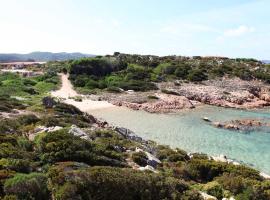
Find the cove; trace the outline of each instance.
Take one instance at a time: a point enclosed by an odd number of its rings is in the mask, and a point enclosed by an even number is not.
[[[146,139],[155,141],[161,144],[169,145],[172,147],[177,147],[187,151],[188,152],[200,152],[215,156],[222,154],[227,156],[232,159],[242,162],[263,172],[270,174],[270,129],[245,133],[238,132],[216,128],[203,121],[201,117],[207,117],[214,121],[223,121],[247,118],[259,118],[270,122],[270,110],[266,109],[262,110],[248,111],[239,110],[210,106],[204,106],[190,110],[182,111],[178,113],[168,114],[153,114],[142,111],[135,111],[121,107],[115,107],[89,111],[89,113],[98,118],[105,120],[112,125],[120,126],[130,129],[140,136]]]

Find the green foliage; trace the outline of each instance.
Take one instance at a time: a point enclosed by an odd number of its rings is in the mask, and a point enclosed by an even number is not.
[[[7,180],[4,185],[4,190],[7,195],[13,195],[17,197],[19,199],[23,199],[27,200],[36,199],[45,200],[49,199],[49,192],[47,188],[47,179],[45,175],[44,174],[36,173],[32,173],[30,174],[16,174],[14,177]]]
[[[186,79],[188,75],[190,70],[191,70],[191,67],[188,65],[186,64],[182,64],[178,66],[177,67],[175,71],[175,75],[179,78]]]
[[[123,169],[107,167],[99,167],[77,170],[58,170],[57,166],[50,169],[49,174],[52,183],[51,187],[54,188],[53,195],[56,199],[66,200],[64,199],[78,199],[82,198],[87,199],[104,199],[119,200],[123,199],[127,200],[144,199],[181,199],[183,194],[188,188],[187,184],[182,181],[172,178],[156,174],[139,172],[131,169]]]
[[[52,132],[54,133],[48,133],[45,135],[40,135],[35,138],[37,151],[39,152],[41,161],[45,163],[52,163],[64,161],[73,161],[82,162],[86,163],[90,165],[102,165],[121,166],[123,165],[121,161],[115,160],[112,155],[112,158],[107,157],[99,152],[95,151],[93,145],[88,141],[80,138],[71,134],[67,130],[63,129],[63,130]]]
[[[213,196],[221,200],[224,196],[222,187],[221,186],[218,182],[212,181],[214,182],[210,182],[203,186],[203,190],[208,194]]]
[[[12,98],[8,95],[2,95],[4,96],[0,96],[0,111],[3,112],[10,112],[14,109],[24,109],[25,107],[21,102],[14,98]]]
[[[22,115],[16,118],[7,119],[9,118],[7,118],[0,120],[0,133],[11,133],[15,131],[19,131],[20,128],[24,126],[37,123],[40,120],[34,115],[31,114],[27,115]]]
[[[92,150],[92,145],[88,142],[77,137],[67,132],[67,130],[61,130],[55,132],[40,136],[37,136],[37,141],[36,147],[40,155],[41,160],[46,163],[52,163],[62,161],[66,161],[70,160],[92,164],[94,164],[93,162],[93,158],[94,156]]]
[[[187,77],[188,80],[194,82],[199,82],[205,80],[207,80],[207,76],[204,71],[203,69],[194,69],[190,71]]]
[[[157,158],[158,158],[162,161],[167,161],[171,162],[184,161],[189,160],[189,158],[186,152],[182,150],[179,149],[173,150],[167,146],[159,145],[158,148],[157,154]]]
[[[3,158],[1,159],[0,160],[0,169],[6,169],[14,171],[23,173],[27,173],[31,172],[31,168],[29,160],[25,159],[12,159],[8,158],[8,159]]]
[[[141,166],[146,166],[147,164],[147,159],[148,161],[147,155],[143,152],[139,151],[141,152],[136,152],[132,154],[132,160],[136,163]]]
[[[112,72],[113,65],[108,60],[101,58],[103,59],[97,58],[81,58],[83,59],[75,60],[70,64],[70,73],[73,74],[84,74],[98,76],[104,76]]]

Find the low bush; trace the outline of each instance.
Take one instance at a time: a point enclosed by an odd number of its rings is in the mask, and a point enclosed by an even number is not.
[[[132,160],[137,164],[141,166],[146,166],[147,164],[147,159],[148,161],[147,155],[143,152],[136,152],[132,154]]]
[[[53,193],[54,198],[63,200],[68,199],[99,199],[124,200],[147,199],[151,200],[162,199],[180,199],[189,188],[183,181],[157,174],[139,172],[131,169],[123,169],[107,167],[96,167],[79,170],[58,170],[58,167],[54,167],[49,170],[49,177],[52,183],[51,187],[54,188]]]
[[[36,173],[33,173],[29,174],[16,174],[14,177],[7,180],[4,185],[4,190],[7,195],[12,195],[16,196],[17,199],[35,199],[46,200],[50,198],[49,196],[49,192],[47,188],[47,179],[45,175],[44,174]]]

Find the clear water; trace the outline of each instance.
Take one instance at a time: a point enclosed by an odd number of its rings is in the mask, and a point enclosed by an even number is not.
[[[173,114],[152,114],[142,111],[134,111],[126,108],[118,107],[92,111],[90,113],[97,117],[105,120],[111,124],[128,128],[134,131],[141,137],[155,141],[159,143],[181,148],[189,152],[202,152],[211,155],[218,155],[222,154],[227,156],[232,159],[243,162],[254,167],[255,168],[264,172],[270,174],[270,129],[247,133],[242,133],[226,130],[216,128],[203,121],[201,117],[207,117],[214,121],[225,121],[234,119],[249,118],[258,118],[270,121],[270,114],[269,110],[246,111],[207,106]]]

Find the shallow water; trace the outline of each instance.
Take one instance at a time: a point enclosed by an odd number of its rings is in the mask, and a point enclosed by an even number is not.
[[[202,120],[202,117],[207,117],[213,121],[223,121],[244,118],[260,118],[270,122],[270,114],[269,110],[245,111],[208,106],[204,106],[195,109],[173,114],[152,114],[142,111],[135,111],[125,108],[119,107],[109,108],[98,110],[90,111],[90,113],[97,117],[105,120],[111,124],[124,127],[130,129],[143,138],[153,140],[159,143],[181,148],[189,152],[202,152],[211,155],[218,155],[223,154],[228,156],[229,158],[246,163],[266,173],[270,174],[270,129],[247,133],[243,133],[220,129],[214,127]]]

